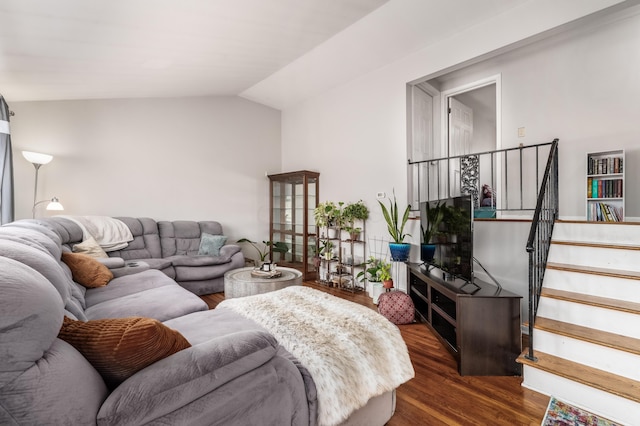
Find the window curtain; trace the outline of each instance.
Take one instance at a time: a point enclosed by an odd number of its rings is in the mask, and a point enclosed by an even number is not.
[[[13,174],[12,153],[9,120],[10,122],[10,110],[3,96],[0,94],[0,224],[5,224],[14,220],[14,195]]]

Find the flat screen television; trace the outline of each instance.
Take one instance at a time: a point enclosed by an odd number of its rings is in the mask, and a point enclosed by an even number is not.
[[[420,203],[420,217],[421,225],[425,230],[429,225],[429,217],[434,215],[427,215],[427,209],[441,208],[443,213],[442,218],[438,226],[436,235],[431,239],[436,248],[434,256],[432,260],[421,259],[423,263],[439,268],[452,278],[459,278],[470,283],[474,282],[473,269],[473,205],[471,196],[465,195],[444,199],[424,202]]]

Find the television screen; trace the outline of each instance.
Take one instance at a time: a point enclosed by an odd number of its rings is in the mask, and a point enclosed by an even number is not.
[[[439,200],[423,202],[420,205],[420,218],[424,238],[426,230],[433,228],[428,242],[436,247],[432,259],[427,258],[431,256],[425,250],[421,250],[421,261],[439,268],[452,276],[473,282],[473,206],[471,196],[467,195]]]

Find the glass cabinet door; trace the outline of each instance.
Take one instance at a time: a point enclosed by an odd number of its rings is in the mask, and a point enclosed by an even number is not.
[[[319,173],[306,171],[295,172],[270,175],[270,241],[275,242],[281,242],[286,244],[288,252],[284,253],[271,251],[271,260],[281,266],[294,268],[302,271],[304,280],[315,279],[317,272],[314,259],[317,250],[315,221],[313,216],[313,212],[317,205],[319,180]]]

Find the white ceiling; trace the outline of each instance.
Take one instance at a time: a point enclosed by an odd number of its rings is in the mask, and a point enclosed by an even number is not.
[[[377,8],[389,0],[40,0],[0,0],[0,92],[9,101],[218,95],[235,95],[257,83]]]
[[[351,79],[356,76],[399,59],[421,48],[532,0],[54,0],[0,0],[0,93],[9,101],[158,97],[240,95],[278,108]],[[283,85],[293,87],[296,95],[288,99]]]

